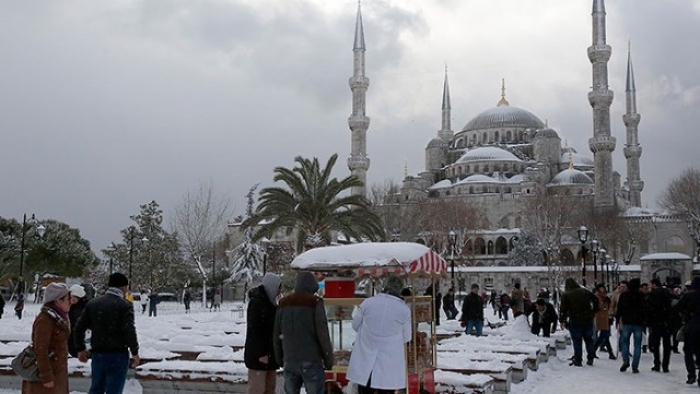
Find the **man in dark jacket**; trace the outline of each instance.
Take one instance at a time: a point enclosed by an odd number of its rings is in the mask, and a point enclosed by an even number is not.
[[[669,325],[671,321],[671,299],[670,294],[667,289],[663,288],[659,279],[655,278],[650,281],[652,289],[648,297],[648,307],[647,325],[649,329],[649,347],[652,352],[654,360],[651,370],[657,372],[662,371],[669,372],[669,366],[671,351],[671,337],[672,333],[669,329]],[[663,357],[661,360],[659,347],[663,343]]]
[[[266,273],[260,286],[255,287],[249,291],[249,301],[247,311],[247,325],[244,358],[245,365],[249,369],[247,390],[247,394],[274,394],[276,386],[276,371],[279,367],[274,358],[273,333],[274,324],[277,307],[277,297],[280,293],[281,277],[272,273]]]
[[[448,291],[448,292],[443,298],[442,302],[442,306],[448,320],[452,320],[457,317],[458,311],[455,305],[455,294],[454,289],[452,286]]]
[[[424,293],[425,296],[429,296],[434,297],[434,314],[435,324],[439,326],[440,324],[440,312],[442,300],[442,295],[439,289],[439,283],[435,282],[434,284],[429,285],[426,289]]]
[[[479,285],[475,283],[471,287],[471,291],[465,298],[462,305],[462,315],[460,319],[462,326],[466,327],[465,332],[469,336],[471,333],[472,329],[475,329],[477,337],[482,335],[483,329],[483,322],[484,318],[482,297],[479,294]]]
[[[587,361],[587,365],[593,365],[593,361],[595,357],[594,338],[594,316],[598,309],[598,299],[593,293],[586,289],[579,286],[575,279],[571,278],[567,278],[565,282],[565,293],[561,296],[560,311],[560,320],[562,328],[568,328],[570,333],[574,350],[574,356],[571,365],[576,366],[582,366],[582,361],[583,351],[582,346],[584,341],[586,346]]]
[[[620,371],[624,372],[630,367],[630,338],[633,337],[634,343],[634,351],[631,364],[633,373],[639,373],[639,364],[641,356],[642,338],[642,334],[646,318],[645,313],[646,304],[644,295],[641,291],[641,282],[639,278],[633,278],[628,283],[628,291],[620,294],[616,313],[616,317],[621,327],[620,340],[621,350],[623,361]]]
[[[86,362],[90,354],[92,358],[91,368],[92,372],[90,393],[122,393],[125,384],[127,370],[130,364],[132,368],[138,366],[140,359],[138,354],[139,346],[134,321],[134,314],[133,305],[124,298],[129,286],[127,277],[120,273],[114,273],[109,277],[107,290],[104,295],[89,301],[77,323],[74,344],[78,352],[78,357],[81,362]],[[88,328],[92,331],[90,342],[91,346],[90,352],[86,351],[85,340],[85,333]],[[129,350],[132,356],[131,364],[129,360]]]
[[[696,363],[700,361],[700,277],[693,277],[688,291],[682,295],[676,307],[683,318],[684,326],[683,325],[684,341],[683,350],[688,379],[686,383],[691,384],[697,382],[696,369]]]
[[[558,321],[558,316],[553,305],[547,302],[542,298],[538,298],[535,303],[534,310],[532,314],[532,319],[531,330],[532,334],[537,335],[542,331],[542,337],[550,337],[550,333],[556,331],[556,325]]]
[[[333,350],[328,329],[325,307],[323,300],[313,294],[319,289],[313,274],[305,271],[299,273],[294,293],[280,300],[274,325],[273,338],[274,349],[276,362],[284,368],[284,394],[299,394],[302,384],[308,394],[324,394],[325,375],[324,369],[329,371],[333,366]]]

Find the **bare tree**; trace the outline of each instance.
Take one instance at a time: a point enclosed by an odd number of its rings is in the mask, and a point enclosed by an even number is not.
[[[185,256],[196,268],[203,280],[203,295],[206,294],[206,284],[209,270],[207,257],[212,251],[213,245],[223,237],[228,219],[232,212],[230,200],[215,193],[212,183],[200,182],[198,187],[195,191],[188,190],[175,210],[172,220],[172,228],[178,239]],[[203,296],[203,303],[207,298]]]
[[[700,251],[700,168],[696,167],[689,167],[682,172],[681,175],[673,179],[669,184],[658,201],[659,205],[670,213],[686,219],[691,237],[696,241],[695,253],[696,257]]]

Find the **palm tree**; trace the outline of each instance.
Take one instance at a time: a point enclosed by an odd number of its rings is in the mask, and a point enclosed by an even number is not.
[[[335,153],[329,159],[324,169],[320,167],[318,158],[308,159],[297,156],[294,160],[296,164],[292,169],[277,166],[274,170],[274,182],[283,181],[287,187],[270,187],[262,189],[260,193],[259,204],[254,214],[243,222],[243,228],[254,228],[253,241],[266,237],[271,238],[278,229],[285,229],[289,235],[293,230],[297,230],[296,248],[298,252],[311,248],[330,244],[332,231],[341,232],[350,239],[383,240],[384,232],[380,219],[371,209],[371,204],[368,199],[360,195],[351,195],[347,192],[353,187],[362,186],[362,182],[355,176],[350,176],[340,180],[331,177],[331,171],[338,157]]]

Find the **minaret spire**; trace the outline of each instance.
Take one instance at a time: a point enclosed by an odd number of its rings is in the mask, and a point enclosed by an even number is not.
[[[623,116],[623,120],[626,127],[626,143],[623,150],[627,163],[627,182],[630,194],[629,198],[631,207],[641,207],[641,191],[643,190],[644,184],[640,176],[640,158],[642,153],[642,149],[638,139],[638,125],[641,119],[641,115],[636,112],[636,92],[632,62],[630,45],[628,45],[628,59],[626,89],[626,112]]]
[[[506,90],[505,85],[505,80],[503,77],[502,79],[501,94],[501,98],[497,104],[497,106],[509,106],[509,102],[506,100],[506,96],[505,91]]]
[[[590,150],[594,153],[595,169],[595,208],[597,212],[605,213],[615,208],[615,194],[613,177],[612,154],[616,145],[616,139],[611,135],[610,120],[610,106],[613,100],[613,92],[609,89],[607,64],[611,55],[611,47],[606,44],[606,16],[604,0],[593,0],[592,25],[592,44],[588,49],[588,56],[593,68],[593,86],[588,95],[589,102],[593,110],[593,137],[589,139]]]
[[[348,159],[348,166],[352,174],[363,182],[363,186],[353,187],[351,191],[352,195],[366,195],[366,173],[370,165],[370,160],[366,152],[366,134],[369,126],[370,120],[366,115],[366,92],[369,86],[369,79],[365,75],[365,47],[363,27],[360,2],[358,1],[353,50],[353,75],[349,80],[349,84],[352,94],[352,112],[348,120],[349,127],[351,132],[351,153]]]
[[[447,65],[445,65],[445,72],[443,88],[442,111],[442,125],[441,129],[438,133],[439,138],[448,141],[455,135],[451,128],[451,106],[449,88],[448,76],[447,69]]]

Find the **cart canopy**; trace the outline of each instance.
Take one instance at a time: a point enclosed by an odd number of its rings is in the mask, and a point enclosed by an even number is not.
[[[324,247],[312,249],[301,254],[292,261],[291,266],[294,269],[316,271],[353,271],[359,276],[378,276],[389,273],[401,275],[430,276],[444,276],[447,271],[447,262],[438,254],[421,244],[405,242],[379,242],[377,243],[365,243]]]

